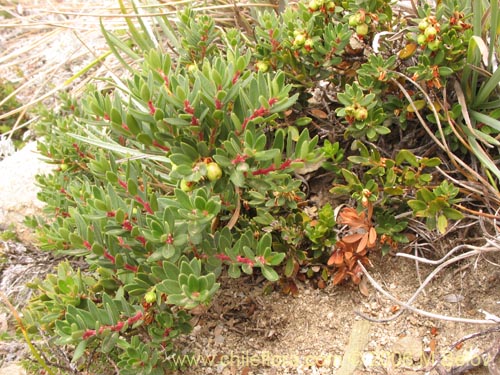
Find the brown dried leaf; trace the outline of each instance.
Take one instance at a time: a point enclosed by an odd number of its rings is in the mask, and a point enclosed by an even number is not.
[[[343,264],[343,253],[340,251],[336,250],[330,257],[327,262],[327,265],[329,266],[336,265],[334,266],[339,266]]]
[[[365,234],[361,233],[355,233],[350,235],[342,237],[342,241],[348,244],[350,244],[355,243],[361,240]]]
[[[360,293],[364,295],[365,297],[369,297],[370,293],[369,292],[368,286],[368,282],[366,278],[362,278],[361,281],[358,286]]]
[[[323,111],[319,109],[314,108],[309,111],[309,112],[311,115],[319,119],[326,119],[328,118],[328,114]]]
[[[345,278],[347,272],[345,267],[344,267],[340,269],[339,269],[337,273],[335,275],[333,279],[333,284],[336,285],[340,284]]]
[[[377,234],[375,228],[373,227],[371,227],[368,234],[368,241],[367,246],[368,248],[372,248],[375,246],[377,238]]]
[[[367,248],[368,240],[368,233],[365,233],[360,240],[356,250],[356,253],[360,253],[361,252]]]

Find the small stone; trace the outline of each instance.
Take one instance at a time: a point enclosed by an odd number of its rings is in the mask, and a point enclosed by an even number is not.
[[[410,336],[406,336],[399,339],[394,343],[393,348],[393,353],[398,353],[400,357],[407,358],[411,358],[415,363],[421,359],[423,350],[422,346],[422,342],[420,338]]]

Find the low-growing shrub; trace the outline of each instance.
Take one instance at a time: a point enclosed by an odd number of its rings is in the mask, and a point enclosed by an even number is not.
[[[175,339],[190,330],[190,313],[203,313],[215,300],[221,272],[233,277],[258,272],[271,282],[281,280],[282,290],[296,295],[295,280],[313,279],[318,287],[350,280],[358,285],[362,276],[360,264],[369,264],[369,254],[379,248],[384,255],[409,241],[409,218],[423,220],[429,231],[446,234],[450,222],[464,217],[457,207],[459,188],[439,178],[435,168],[446,158],[462,167],[454,152],[460,143],[490,171],[488,190],[495,191],[497,168],[477,141],[496,144],[497,123],[491,112],[499,74],[481,76],[470,65],[477,62],[478,31],[467,22],[472,11],[467,1],[443,1],[436,10],[426,6],[407,21],[393,15],[389,1],[313,1],[295,4],[281,14],[264,11],[257,20],[254,39],[238,30],[217,28],[211,17],[188,10],[179,13],[176,26],[164,18],[152,16],[169,43],[161,44],[155,31],[141,19],[138,27],[128,19],[131,39],[126,42],[103,27],[103,33],[116,57],[122,62],[128,75],[107,80],[101,87],[90,86],[83,98],[66,98],[58,112],[46,112],[37,129],[46,137],[39,150],[59,167],[53,175],[39,178],[47,216],[29,220],[37,230],[41,249],[84,260],[80,270],[65,261],[59,265],[57,273],[31,285],[39,292],[24,312],[24,321],[33,337],[39,332],[71,350],[75,367],[83,369],[90,357],[97,371],[104,371],[104,363],[111,361],[120,374],[162,374],[174,367]],[[331,202],[317,206],[307,196],[317,173],[330,173]],[[473,118],[486,124],[472,128],[466,110],[447,105],[445,86],[461,87],[467,93],[456,100],[476,103]],[[431,147],[409,149],[404,133],[414,138],[417,127],[423,142],[436,141],[436,156]],[[311,104],[314,91],[320,91],[323,106]],[[471,94],[470,80],[483,84],[476,94]],[[479,172],[466,177],[486,180]]]

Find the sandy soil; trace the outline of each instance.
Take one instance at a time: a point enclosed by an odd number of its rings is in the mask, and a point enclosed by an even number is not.
[[[363,319],[355,312],[360,312],[373,319],[389,318],[398,311],[398,306],[370,287],[368,297],[361,294],[357,288],[349,284],[316,289],[310,283],[299,283],[300,294],[296,297],[282,295],[278,286],[270,288],[260,278],[250,277],[234,280],[223,277],[221,290],[208,312],[196,318],[194,333],[178,341],[179,347],[205,363],[186,367],[183,373],[190,375],[199,374],[267,374],[271,375],[300,374],[423,374],[433,361],[446,354],[453,343],[469,334],[499,326],[449,322],[407,312],[391,322],[362,324]],[[475,257],[453,265],[437,275],[413,305],[419,308],[436,314],[473,319],[485,319],[483,311],[500,316],[500,254],[495,255]],[[85,49],[70,28],[65,32],[59,31],[30,52],[25,50],[22,65],[4,64],[0,69],[0,77],[27,83],[31,77],[46,81],[47,75],[42,75],[44,63],[59,65],[59,70],[54,70],[52,87],[59,85],[92,58],[75,54],[75,64],[62,62],[60,53],[69,55]],[[371,258],[375,266],[369,270],[379,283],[396,298],[405,301],[418,289],[420,282],[435,268],[421,265],[417,268],[414,261],[389,256],[383,257],[375,253]],[[468,362],[476,365],[473,370],[454,373],[487,374],[499,374],[484,366],[488,360],[487,355],[480,365],[477,356],[500,343],[500,331],[486,334],[453,347],[432,373],[448,374],[450,366],[459,367]],[[5,169],[0,171],[2,189],[14,192],[8,199],[9,212],[15,212],[15,207],[38,208],[33,195],[21,192],[25,188],[35,192],[32,177],[21,180],[13,175],[9,178]],[[36,36],[20,29],[3,29],[0,34],[3,53],[15,51],[12,41],[17,38]],[[56,3],[24,1],[18,15],[35,17],[37,7],[50,6],[74,6],[74,1],[60,1]],[[1,270],[1,277],[4,281],[12,268],[24,258],[6,250],[12,247],[2,246],[1,251],[5,266]],[[15,361],[18,356],[12,355],[13,343],[0,346],[0,361]],[[68,25],[70,18],[52,13],[43,13],[50,21]],[[12,328],[8,313],[4,312],[0,321],[4,333]],[[19,95],[21,100],[29,101],[34,89],[27,86]],[[79,33],[79,37],[88,36],[87,43],[97,43],[94,33]],[[91,2],[82,2],[83,9],[99,9]],[[9,283],[3,282],[2,286],[5,291]],[[8,369],[3,373],[16,374]],[[23,350],[14,349],[19,355]]]

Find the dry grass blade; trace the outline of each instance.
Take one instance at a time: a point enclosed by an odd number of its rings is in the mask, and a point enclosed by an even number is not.
[[[448,266],[464,259],[476,256],[481,256],[487,253],[500,252],[500,237],[497,237],[492,240],[487,240],[485,245],[480,247],[469,245],[459,245],[448,252],[448,254],[438,261],[434,261],[419,257],[414,256],[409,254],[399,253],[397,255],[418,261],[424,263],[435,264],[439,264],[427,277],[421,284],[421,285],[409,299],[405,302],[399,300],[386,291],[368,272],[364,266],[358,260],[358,263],[363,273],[368,279],[374,288],[384,295],[385,297],[401,306],[401,307],[418,314],[432,318],[457,322],[477,324],[496,324],[500,323],[500,317],[490,314],[485,313],[487,319],[481,320],[455,317],[432,313],[424,310],[413,307],[412,304],[424,289],[434,278],[439,272]],[[366,317],[362,313],[357,313],[361,316],[371,321],[384,322],[392,320],[400,316],[403,310],[401,310],[395,316],[385,319],[378,320]],[[461,249],[468,249],[468,252],[456,256],[446,261],[451,255]]]
[[[416,87],[424,96],[424,97],[432,111],[436,120],[440,136],[439,140],[434,133],[429,127],[418,110],[414,105],[411,97],[406,89],[397,80],[392,79],[393,83],[398,86],[401,91],[414,108],[415,113],[421,124],[424,128],[435,144],[439,146],[448,156],[450,160],[461,174],[470,181],[478,181],[485,186],[491,199],[497,202],[500,202],[500,192],[487,180],[460,158],[452,152],[450,148],[448,147],[441,123],[436,109],[431,99],[425,91],[419,84],[408,77],[398,72],[394,72],[399,76]]]

